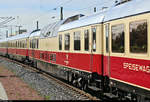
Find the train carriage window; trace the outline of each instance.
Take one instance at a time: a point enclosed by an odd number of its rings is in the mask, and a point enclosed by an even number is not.
[[[33,42],[34,48],[36,47],[36,43],[34,38]]]
[[[21,47],[21,41],[19,41],[20,49]]]
[[[145,20],[140,20],[142,21],[131,22],[130,25],[130,52],[135,53],[147,53],[147,21]]]
[[[36,48],[37,44],[36,38],[34,41],[34,48]]]
[[[27,38],[25,41],[25,48],[27,48]]]
[[[36,48],[36,39],[34,39],[34,48]]]
[[[56,62],[56,54],[50,54],[50,61],[52,61]]]
[[[59,50],[62,50],[62,35],[59,35]]]
[[[106,24],[105,28],[105,32],[106,42],[106,51],[108,54],[109,48],[109,39],[108,41],[109,37],[109,24]]]
[[[21,45],[20,41],[19,40],[19,49]]]
[[[22,49],[22,41],[20,41],[20,46]]]
[[[88,51],[89,49],[89,30],[85,30],[84,33],[84,47],[85,51]]]
[[[22,41],[22,48],[24,48],[24,41]]]
[[[31,47],[31,40],[29,41],[30,43],[30,49]]]
[[[39,46],[39,39],[37,39],[37,50]]]
[[[22,46],[22,42],[20,40],[20,49]]]
[[[70,37],[69,33],[67,34],[65,34],[65,50],[69,50],[70,48]]]
[[[25,48],[25,39],[23,42],[23,48]]]
[[[18,49],[19,47],[19,40],[18,42]]]
[[[35,44],[35,48],[37,48],[37,39],[34,40]]]
[[[112,52],[120,53],[124,53],[124,24],[121,24],[117,25],[113,25],[111,29],[112,33]]]
[[[32,39],[32,48],[34,48],[34,39]]]
[[[19,47],[19,41],[17,41],[18,43],[18,49]]]
[[[80,39],[80,31],[76,31],[78,32],[74,32],[74,50],[80,50],[80,45],[81,47],[80,42],[81,42]]]
[[[31,48],[33,48],[33,41],[31,39]]]
[[[93,51],[96,51],[96,28],[92,28],[92,47]]]
[[[26,41],[24,39],[24,48],[26,48]]]

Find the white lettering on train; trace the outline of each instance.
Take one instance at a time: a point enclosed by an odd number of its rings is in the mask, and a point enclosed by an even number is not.
[[[136,72],[140,71],[148,73],[150,73],[150,66],[148,65],[143,65],[130,63],[123,63],[123,68],[126,69],[133,70],[134,71],[138,71]]]

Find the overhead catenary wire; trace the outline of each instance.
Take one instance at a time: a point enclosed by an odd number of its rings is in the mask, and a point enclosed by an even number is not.
[[[65,4],[69,3],[74,0],[68,0],[64,2],[63,2],[57,6],[51,9],[46,11],[47,12],[55,11],[56,10],[61,7]],[[39,16],[36,20],[37,21],[38,20],[43,16],[45,16],[42,14],[40,15]],[[40,4],[40,10],[42,7]],[[53,15],[52,17],[54,18]],[[41,3],[41,1],[39,2]],[[48,14],[44,14],[46,15]]]
[[[84,8],[73,10],[76,12],[83,12],[89,10],[87,9],[92,9],[92,12],[96,6],[96,9],[98,7],[102,7],[98,9],[100,10],[99,11],[106,7],[107,6],[104,6],[105,3],[109,3],[111,1],[105,1],[107,2],[99,3],[101,4],[96,3]],[[108,7],[106,8],[109,8],[113,6],[115,4],[113,4]],[[97,11],[98,11],[98,10],[97,9]]]
[[[6,24],[15,19],[15,18],[14,18],[11,17],[7,19],[1,22],[0,21],[0,26],[4,26],[2,25]]]
[[[96,6],[97,7],[99,7],[105,4],[105,3],[109,3],[111,1],[108,0],[108,1],[100,3],[95,3],[87,7],[79,9],[73,10],[76,12],[82,11],[83,13],[83,10],[88,10],[86,9],[92,8]],[[46,11],[49,12],[54,11],[63,6],[73,1],[74,0],[68,0],[64,2],[63,2],[57,6],[49,10]],[[43,17],[49,13],[47,13],[43,15],[42,13],[41,15],[37,17],[36,21],[41,19]],[[53,19],[57,17],[53,16],[51,18]],[[58,20],[60,19],[56,19],[54,20]],[[41,4],[40,7],[41,9]],[[65,6],[65,8],[66,8],[66,7]]]

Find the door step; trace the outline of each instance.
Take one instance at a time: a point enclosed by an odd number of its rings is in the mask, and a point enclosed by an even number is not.
[[[101,80],[99,79],[95,79],[95,81],[101,83]]]
[[[117,98],[119,97],[111,93],[104,93],[105,96],[110,98],[113,99]]]
[[[89,89],[96,91],[103,91],[101,89],[94,86],[88,86]]]
[[[111,93],[104,93],[105,96],[110,98],[113,99],[117,98],[119,97]]]

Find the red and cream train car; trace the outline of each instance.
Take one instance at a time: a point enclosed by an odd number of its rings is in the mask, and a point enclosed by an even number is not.
[[[21,34],[14,36],[13,36],[9,38],[7,38],[8,46],[8,55],[11,59],[15,59],[21,61],[25,61],[27,59],[28,55],[29,43],[28,44],[29,40],[29,37],[30,33],[23,33],[25,34]]]
[[[82,89],[92,89],[96,91],[101,91],[107,96],[117,98],[121,100],[125,99],[134,100],[140,102],[146,101],[150,101],[150,82],[149,78],[150,70],[150,5],[149,7],[150,1],[148,0],[128,0],[128,2],[123,4],[119,3],[105,11],[87,17],[83,17],[77,20],[70,22],[62,21],[56,22],[50,25],[38,32],[22,35],[24,37],[17,37],[8,38],[8,46],[5,40],[0,42],[0,52],[2,55],[7,52],[10,57],[13,58],[24,61],[25,58],[30,60],[33,64],[35,66],[56,76],[67,80],[74,85]],[[22,45],[21,41],[25,42]]]
[[[37,67],[37,64],[34,58],[38,58],[36,57],[41,53],[38,53],[39,40],[41,32],[39,28],[38,30],[36,30],[32,31],[29,37],[29,43],[28,41],[29,45],[28,54],[29,60],[32,65],[33,66]]]
[[[145,96],[146,97],[150,98],[150,78],[149,80],[150,74],[150,5],[149,7],[150,1],[148,0],[133,0],[126,3],[119,5],[116,6],[107,11],[104,21],[104,25],[103,48],[103,62],[104,76],[108,76],[110,80],[110,84],[109,85],[113,94],[118,95],[121,97],[130,96],[131,98],[135,97],[144,101]]]
[[[2,39],[4,40],[0,40],[0,55],[5,56],[7,55],[8,51],[7,47],[8,45],[7,39]]]

